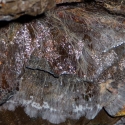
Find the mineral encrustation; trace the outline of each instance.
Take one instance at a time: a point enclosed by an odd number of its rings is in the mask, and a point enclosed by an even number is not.
[[[109,8],[106,9],[104,5],[110,3],[98,0],[99,4],[91,3],[93,4],[78,3],[75,5],[67,5],[63,4],[56,7],[47,12],[39,18],[26,23],[12,22],[0,28],[0,104],[4,104],[0,108],[3,109],[13,110],[18,106],[23,106],[26,113],[31,117],[41,117],[55,124],[63,123],[67,118],[78,119],[82,116],[84,116],[88,119],[93,119],[103,107],[110,116],[120,116],[125,115],[125,38],[125,18],[121,12],[114,14],[108,12]]]

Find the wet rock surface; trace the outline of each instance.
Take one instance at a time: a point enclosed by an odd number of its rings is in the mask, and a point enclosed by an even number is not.
[[[0,97],[1,111],[6,110],[14,111],[19,106],[23,106],[26,114],[31,117],[39,117],[48,121],[51,123],[56,124],[62,123],[69,119],[79,119],[84,116],[88,119],[94,119],[103,108],[111,117],[121,116],[125,115],[125,96],[125,39],[125,22],[125,16],[110,13],[104,9],[104,5],[108,1],[98,1],[100,4],[90,3],[91,4],[78,3],[74,5],[68,5],[62,4],[52,9],[37,19],[32,20],[29,22],[21,23],[14,21],[0,28]],[[113,124],[121,118],[117,118],[112,124]],[[57,1],[57,3],[66,2],[68,1]],[[87,122],[86,124],[91,124],[91,122]]]

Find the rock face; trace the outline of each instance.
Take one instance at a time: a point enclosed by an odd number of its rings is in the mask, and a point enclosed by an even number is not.
[[[46,11],[52,8],[57,4],[69,2],[80,2],[83,0],[0,0],[0,20],[4,20],[9,21],[17,18],[23,15],[28,15],[35,16],[41,14]]]
[[[46,11],[52,9],[50,8],[54,8],[56,5],[57,4],[67,3],[78,2],[76,3],[81,2],[94,2],[94,0],[4,0],[0,0],[0,20],[4,20],[9,21],[17,18],[23,15],[28,15],[35,16],[41,14]],[[122,14],[123,16],[125,12],[124,9],[125,11],[125,6],[123,5],[125,5],[123,0],[95,0],[97,3],[101,3],[104,8],[113,13]]]
[[[4,27],[1,27],[0,32],[0,93],[0,104],[4,104],[0,108],[3,109],[13,110],[18,106],[23,106],[26,113],[31,117],[41,117],[48,120],[50,122],[56,124],[63,122],[68,118],[73,119],[78,119],[82,116],[84,116],[88,119],[93,119],[103,107],[111,116],[120,116],[124,115],[125,97],[124,98],[125,90],[125,33],[125,20],[124,16],[113,15],[108,13],[102,6],[102,4],[90,4],[78,3],[74,6],[70,5],[67,6],[63,5],[56,7],[45,13],[41,18],[30,21],[32,22],[24,23],[12,22]],[[58,1],[61,2],[68,2],[66,1]]]
[[[111,13],[113,14],[124,15],[125,15],[125,1],[123,0],[103,0],[105,1],[101,0],[95,0],[97,1],[103,4],[102,5],[102,6]]]

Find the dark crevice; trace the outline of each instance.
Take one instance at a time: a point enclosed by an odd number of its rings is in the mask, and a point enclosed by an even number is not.
[[[70,3],[61,3],[56,5],[57,7],[64,6],[75,6],[80,3],[83,3],[81,2],[72,2]]]
[[[59,78],[59,75],[57,75],[49,71],[44,70],[42,69],[29,67],[25,67],[28,69],[33,70],[43,71],[44,73],[48,73],[48,74],[53,76],[55,78]]]
[[[84,3],[90,3],[95,2],[95,0],[84,0]]]
[[[38,19],[42,17],[44,18],[45,16],[44,12],[43,14],[38,15],[36,16],[24,15],[14,20],[10,21],[0,21],[0,28],[8,26],[10,23],[16,23],[14,22],[23,24],[25,23],[28,23],[34,20]],[[11,14],[11,16],[12,16],[12,15]]]

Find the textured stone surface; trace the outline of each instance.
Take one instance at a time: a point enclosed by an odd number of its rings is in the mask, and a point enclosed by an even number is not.
[[[52,8],[57,4],[69,2],[81,2],[81,0],[0,0],[0,20],[4,20],[9,21],[17,18],[23,15],[28,15],[35,16],[41,14],[46,11]]]
[[[125,1],[123,0],[95,0],[97,1],[103,4],[102,5],[102,6],[111,13],[114,14],[121,15],[125,15]]]
[[[88,3],[89,2],[94,2],[94,0],[1,0],[0,3],[0,20],[4,20],[9,21],[17,18],[23,15],[28,15],[35,16],[41,14],[46,11],[51,9],[52,8],[56,6],[56,4],[69,3],[80,2],[84,2],[84,1]],[[124,0],[97,0],[95,1],[99,3],[95,3],[98,4],[100,4],[101,2],[102,7],[103,7],[109,11],[116,14],[120,14],[124,15],[125,13],[125,5]]]
[[[120,112],[124,111],[125,103],[125,47],[125,33],[125,20],[124,16],[113,15],[107,12],[101,5],[79,3],[74,6],[70,5],[66,6],[65,5],[59,6],[47,12],[39,18],[26,23],[12,22],[8,24],[0,29],[0,59],[0,104],[5,103],[0,108],[2,109],[14,110],[19,106],[23,106],[25,113],[31,117],[41,117],[52,123],[58,124],[67,120],[65,119],[78,119],[84,115],[87,119],[94,119],[101,109],[104,108],[110,116],[120,116],[125,115]]]

